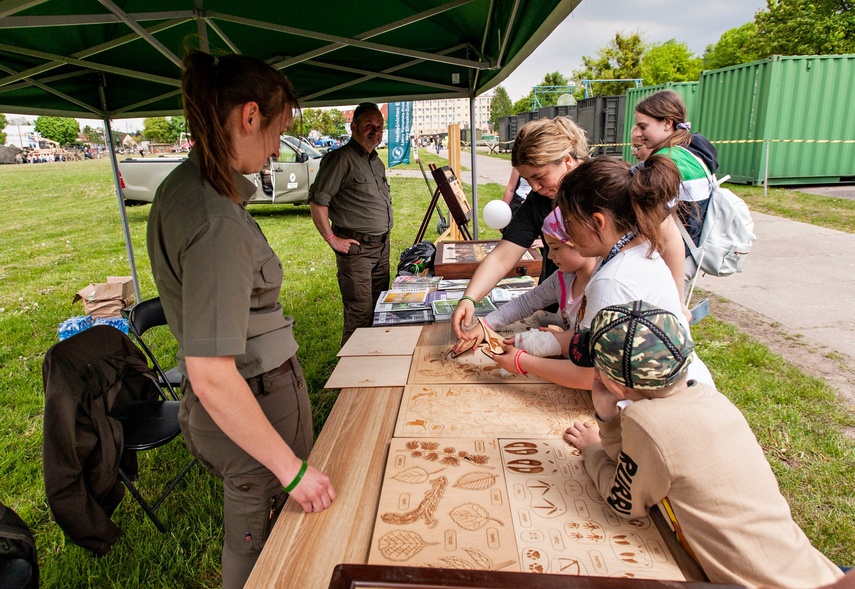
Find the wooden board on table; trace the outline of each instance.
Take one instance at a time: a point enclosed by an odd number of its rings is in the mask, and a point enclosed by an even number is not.
[[[471,350],[453,359],[449,353],[451,345],[444,346],[417,346],[414,354],[408,384],[436,384],[447,383],[451,384],[500,383],[543,383],[547,381],[532,375],[524,376],[517,374],[501,375],[499,365],[478,349]]]
[[[325,386],[327,389],[384,387],[406,386],[412,358],[408,356],[347,356],[339,359],[337,364]]]
[[[411,356],[414,350],[422,331],[422,325],[415,326],[392,326],[368,328],[360,328],[355,331],[338,353],[338,357],[351,356]]]
[[[519,570],[511,516],[497,440],[457,439],[432,440],[428,438],[395,438],[391,442],[368,563],[490,570]]]
[[[623,520],[606,504],[586,471],[579,450],[561,440],[532,440],[520,438],[499,440],[520,557],[522,571],[589,576],[608,576],[642,579],[686,580],[656,527],[648,517],[632,520]]]
[[[412,385],[405,387],[395,432],[396,437],[411,437],[426,435],[437,438],[469,436],[482,437],[486,435],[498,437],[559,438],[572,421],[594,421],[594,411],[589,392],[571,389],[550,383],[537,384],[516,384],[494,385],[468,384],[438,384]]]
[[[391,442],[368,563],[418,566],[645,579],[682,580],[686,579],[649,518],[627,521],[618,517],[600,496],[586,472],[578,450],[560,440],[469,438],[424,438],[394,438]]]

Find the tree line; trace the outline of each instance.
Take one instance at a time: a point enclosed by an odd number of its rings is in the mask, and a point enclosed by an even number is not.
[[[35,131],[45,138],[55,141],[64,147],[77,143],[80,135],[84,136],[86,142],[93,144],[104,144],[104,129],[84,126],[82,132],[76,119],[63,117],[39,116],[34,123]],[[291,133],[302,136],[308,136],[313,130],[323,136],[337,137],[347,134],[347,127],[344,115],[337,109],[308,109],[302,110],[294,120],[291,127]],[[182,140],[182,135],[190,132],[183,116],[153,117],[144,119],[142,131],[132,134],[137,141],[145,140],[157,143],[166,143],[177,144]],[[6,143],[6,135],[3,131],[7,124],[6,116],[0,113],[0,146]],[[113,130],[114,145],[119,145],[127,134]]]
[[[499,118],[555,104],[561,94],[571,92],[577,100],[584,97],[584,88],[570,81],[605,79],[641,79],[645,87],[670,82],[697,81],[703,69],[715,69],[749,62],[775,55],[823,55],[855,53],[855,0],[767,0],[767,9],[756,12],[754,20],[724,32],[717,42],[707,46],[703,56],[694,55],[686,43],[675,39],[657,43],[647,43],[642,32],[617,32],[612,40],[592,56],[583,56],[581,68],[573,71],[569,79],[557,71],[548,73],[539,85],[564,89],[537,93],[535,102],[535,89],[514,103],[502,85],[497,87],[491,105],[491,121],[497,125]],[[592,95],[619,95],[625,93],[627,82],[591,82]]]

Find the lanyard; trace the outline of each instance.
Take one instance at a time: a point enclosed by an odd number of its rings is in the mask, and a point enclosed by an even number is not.
[[[594,272],[595,274],[607,263],[612,259],[629,243],[637,236],[637,230],[631,230],[626,233],[613,245],[608,255],[603,260]],[[574,330],[576,332],[580,331],[580,325],[586,310],[587,297],[583,294],[583,299],[578,312],[575,323]]]
[[[629,243],[637,236],[637,230],[631,230],[622,236],[612,247],[608,255],[604,258],[602,262],[595,272],[599,271],[602,267],[612,259]]]

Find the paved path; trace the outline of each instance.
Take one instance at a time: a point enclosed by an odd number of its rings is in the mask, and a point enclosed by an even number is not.
[[[697,287],[723,297],[784,327],[788,332],[798,334],[814,343],[844,355],[848,366],[855,367],[855,250],[855,235],[753,212],[757,241],[746,261],[744,273],[721,278],[707,276],[699,278]],[[511,171],[510,161],[479,155],[476,166],[480,182],[506,183]],[[469,153],[464,152],[462,159],[464,167],[470,167]],[[471,182],[471,172],[463,172],[464,182]]]
[[[774,321],[812,341],[849,357],[848,365],[855,366],[855,260],[851,257],[855,249],[855,235],[753,212],[757,240],[745,262],[744,272],[723,278],[704,276],[698,279],[698,287],[726,298]]]

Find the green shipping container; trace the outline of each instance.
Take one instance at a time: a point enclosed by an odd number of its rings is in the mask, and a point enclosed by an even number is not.
[[[631,153],[631,135],[634,124],[634,113],[635,107],[641,100],[654,93],[663,90],[672,90],[680,94],[686,104],[688,120],[693,123],[693,131],[698,131],[695,124],[695,109],[697,101],[699,82],[670,82],[653,86],[629,89],[626,93],[626,118],[623,136],[623,160],[635,164],[635,159]]]
[[[828,55],[824,56],[777,56],[736,66],[703,72],[699,84],[699,99],[697,108],[698,128],[717,147],[720,166],[718,176],[730,175],[733,182],[749,184],[763,184],[765,176],[768,156],[768,185],[821,184],[855,180],[855,116],[851,113],[855,98],[855,55]]]

